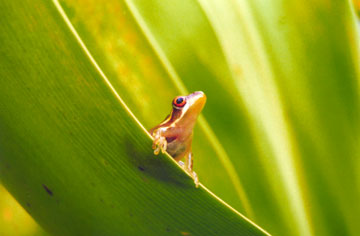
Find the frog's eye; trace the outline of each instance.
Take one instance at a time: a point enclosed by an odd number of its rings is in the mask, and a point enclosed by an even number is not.
[[[180,97],[176,97],[173,101],[173,104],[174,108],[179,108],[183,107],[186,103],[186,101],[185,97],[181,96],[178,96]]]

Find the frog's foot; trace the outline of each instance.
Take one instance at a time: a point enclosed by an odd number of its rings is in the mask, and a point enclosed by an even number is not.
[[[185,163],[182,161],[178,161],[178,163],[184,170],[185,166]]]
[[[197,175],[196,172],[193,171],[193,157],[192,152],[190,152],[186,155],[185,159],[185,163],[183,163],[183,167],[186,172],[194,179],[194,182],[197,189],[199,185],[199,180]]]
[[[197,189],[199,186],[199,180],[197,175],[196,172],[192,171],[192,174],[191,174],[194,180],[194,182]]]
[[[157,155],[160,153],[160,149],[162,153],[166,153],[165,152],[167,148],[167,142],[165,138],[164,137],[160,137],[159,139],[154,140],[153,144],[154,154]]]
[[[163,136],[162,135],[161,129],[157,129],[153,134],[154,139],[152,147],[154,150],[154,154],[157,155],[160,153],[160,149],[162,153],[166,153],[165,152],[167,148],[167,142],[165,137]]]
[[[199,178],[198,178],[196,173],[194,173],[196,172],[187,168],[186,167],[185,163],[181,161],[178,161],[178,162],[182,169],[183,168],[188,174],[189,172],[189,174],[194,180],[195,187],[197,187],[198,189],[199,185]]]
[[[196,172],[186,167],[185,163],[181,161],[178,162],[181,167],[194,179],[194,183],[196,187],[197,189],[199,185],[199,183],[200,183],[197,175]]]
[[[197,175],[195,171],[187,170],[186,170],[194,180],[195,187],[198,188],[199,184],[199,180]]]

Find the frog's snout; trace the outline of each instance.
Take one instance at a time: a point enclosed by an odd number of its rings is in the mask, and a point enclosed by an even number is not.
[[[200,112],[203,108],[206,102],[206,98],[207,100],[205,93],[204,93],[201,91],[197,91],[187,96],[189,97],[188,100],[190,100],[192,104],[191,106],[195,108]]]

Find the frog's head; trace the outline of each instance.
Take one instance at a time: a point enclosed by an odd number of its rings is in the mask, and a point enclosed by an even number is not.
[[[175,98],[174,99],[172,103],[173,109],[172,113],[171,115],[174,122],[173,123],[177,126],[188,127],[186,128],[192,129],[195,123],[198,116],[202,110],[206,102],[206,96],[203,92],[199,91],[192,93],[187,96],[179,96]]]

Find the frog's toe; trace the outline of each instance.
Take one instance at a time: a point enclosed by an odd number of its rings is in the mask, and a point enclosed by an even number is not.
[[[154,140],[152,145],[152,149],[154,149],[154,151],[157,147],[157,142],[158,141]]]
[[[198,188],[200,183],[197,175],[196,172],[192,171],[193,170],[186,169],[186,165],[183,162],[179,161],[180,166],[185,169],[186,172],[190,174],[189,175],[193,178],[195,186],[197,187],[195,188]]]
[[[157,155],[159,154],[160,150],[159,139],[155,139],[153,143],[152,147],[154,150],[154,154]]]
[[[178,163],[184,170],[185,166],[185,163],[183,161],[179,161]]]
[[[159,154],[160,150],[160,146],[157,146],[154,150],[154,154],[157,155]]]
[[[165,138],[162,138],[161,145],[161,149],[162,153],[165,153],[167,149],[167,142]]]
[[[199,180],[197,175],[193,170],[192,174],[192,178],[193,177],[196,188],[200,187],[199,186]]]
[[[153,143],[152,147],[154,150],[154,154],[157,155],[161,152],[160,151],[163,153],[166,151],[167,145],[166,139],[163,137],[158,137],[160,138],[155,138],[154,142]]]

